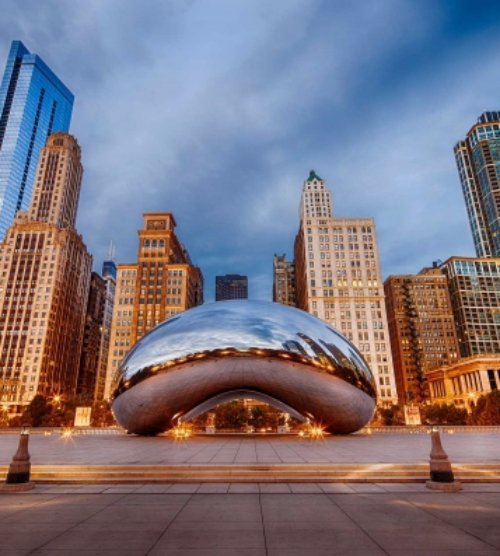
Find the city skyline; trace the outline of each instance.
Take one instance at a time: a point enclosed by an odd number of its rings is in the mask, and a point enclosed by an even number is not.
[[[377,225],[383,275],[413,273],[437,259],[475,254],[452,148],[482,113],[498,109],[498,78],[493,70],[500,43],[495,27],[500,19],[499,8],[486,2],[470,6],[458,1],[453,7],[427,2],[364,3],[361,11],[335,3],[295,2],[282,6],[253,5],[235,6],[226,2],[194,3],[180,7],[154,2],[147,13],[132,3],[120,4],[120,17],[116,17],[116,3],[76,2],[70,7],[54,0],[39,8],[33,1],[20,6],[10,1],[0,24],[0,60],[6,60],[11,40],[22,40],[30,51],[37,52],[76,95],[71,130],[83,147],[85,172],[77,227],[94,256],[94,268],[99,271],[111,238],[117,246],[116,263],[133,262],[143,211],[172,211],[180,223],[178,234],[205,275],[206,300],[213,300],[213,277],[231,267],[249,276],[251,298],[272,299],[272,254],[284,252],[291,257],[302,183],[313,167],[333,192],[338,217],[374,217]]]

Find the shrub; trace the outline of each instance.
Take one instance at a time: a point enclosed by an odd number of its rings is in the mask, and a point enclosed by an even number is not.
[[[479,398],[469,418],[468,423],[472,425],[500,425],[500,391],[496,390],[486,395]]]
[[[424,424],[431,425],[465,425],[467,421],[467,411],[452,404],[431,404],[429,405],[423,406],[421,413],[422,413],[422,420]]]

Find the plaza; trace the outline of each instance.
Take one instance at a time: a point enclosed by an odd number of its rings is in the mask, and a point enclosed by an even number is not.
[[[27,494],[0,495],[0,553],[4,556],[38,555],[53,556],[73,555],[174,556],[200,555],[205,556],[268,556],[385,555],[431,554],[444,555],[491,555],[500,553],[500,485],[467,485],[464,492],[455,494],[430,492],[421,485],[379,485],[375,484],[327,485],[253,485],[184,484],[178,485],[113,486],[99,485],[69,487],[55,486],[39,487]]]
[[[75,555],[189,555],[298,556],[343,554],[392,555],[414,554],[467,555],[500,554],[500,482],[464,482],[463,491],[456,493],[428,491],[423,482],[331,481],[227,481],[212,482],[198,481],[194,473],[192,480],[124,483],[38,481],[33,490],[23,493],[0,494],[0,556],[43,555],[52,556]],[[191,470],[206,466],[224,469],[241,466],[264,466],[270,474],[275,466],[300,466],[311,470],[353,464],[363,468],[386,464],[427,466],[431,440],[426,433],[359,434],[341,437],[329,436],[319,442],[290,436],[196,436],[184,441],[176,441],[168,436],[150,438],[119,434],[81,435],[65,438],[55,432],[50,436],[32,434],[29,446],[33,467],[117,467],[155,468],[176,466]],[[454,467],[476,465],[496,469],[500,467],[500,432],[443,432],[443,444]],[[2,434],[0,438],[0,472],[2,479],[19,440],[16,434]]]

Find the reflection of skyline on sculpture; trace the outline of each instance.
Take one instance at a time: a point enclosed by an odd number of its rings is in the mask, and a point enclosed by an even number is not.
[[[113,411],[118,422],[130,432],[141,434],[157,434],[228,399],[233,399],[245,391],[248,398],[266,399],[277,407],[288,407],[304,417],[321,424],[331,432],[345,434],[358,430],[372,418],[376,400],[375,384],[370,370],[354,346],[332,328],[319,319],[298,309],[279,304],[260,301],[234,300],[203,305],[182,313],[159,325],[138,342],[123,362],[115,382]]]
[[[234,352],[251,352],[255,350],[269,350],[276,352],[300,353],[311,362],[315,361],[318,366],[333,369],[347,366],[357,371],[363,378],[363,382],[375,388],[370,370],[361,355],[353,345],[332,327],[307,313],[284,305],[261,301],[233,300],[206,304],[174,317],[160,324],[138,342],[125,359],[120,370],[123,379],[129,379],[152,368],[162,367],[197,354],[206,354],[228,349]],[[343,363],[338,357],[342,355]]]

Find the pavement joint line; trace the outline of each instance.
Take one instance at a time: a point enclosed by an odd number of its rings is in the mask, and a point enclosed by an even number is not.
[[[105,509],[115,504],[117,500],[114,500],[105,505],[105,507],[100,509],[93,514],[88,516],[77,523],[74,524],[63,530],[58,534],[53,537],[35,548],[27,553],[26,556],[28,556],[32,554],[36,554],[36,552],[41,550],[47,545],[53,542],[59,538],[83,523],[84,523]],[[79,493],[66,493],[69,495],[74,495]],[[122,497],[127,496],[124,493]],[[45,505],[42,502],[41,506]],[[103,494],[102,492],[98,494]]]
[[[433,512],[430,508],[426,507],[422,507],[422,505],[411,501],[408,501],[410,505],[411,505],[429,514],[440,521],[446,525],[457,529],[469,536],[497,550],[499,550],[500,547],[489,542],[469,531],[468,531],[461,526],[453,523],[447,520],[438,513]],[[439,493],[442,495],[448,496],[451,494],[458,494],[456,493]],[[468,496],[464,492],[464,496]]]
[[[362,531],[363,534],[373,542],[376,546],[380,548],[384,554],[389,555],[390,553],[385,550],[381,544],[377,541],[358,523],[338,504],[334,500],[333,495],[327,495],[325,494],[330,502],[337,508],[353,523],[355,527]],[[359,493],[353,492],[352,494],[361,494]],[[370,493],[372,494],[376,494],[380,495],[380,493]],[[348,495],[351,495],[351,493],[344,493]]]
[[[263,509],[262,504],[262,492],[260,492],[260,486],[259,488],[259,494],[258,492],[259,502],[260,513],[261,519],[262,531],[264,543],[265,552],[266,556],[268,556],[268,547],[266,531]]]
[[[323,491],[309,494],[322,494],[340,496],[348,496],[360,494],[367,496],[385,494],[420,495],[426,495],[430,494],[423,483],[368,483],[334,482],[307,483],[293,482],[271,483],[267,482],[263,483],[247,483],[270,486],[277,485],[316,485],[321,489],[321,485],[343,485],[349,488],[354,484],[361,487],[366,484],[379,486],[383,491],[363,491],[341,492]],[[41,502],[34,502],[26,507],[47,504],[56,497],[62,495],[78,495],[123,494],[148,495],[152,493],[137,491],[144,486],[150,486],[150,483],[134,483],[135,490],[128,493],[106,492],[109,488],[129,487],[131,483],[124,483],[102,484],[102,491],[85,492],[85,486],[100,486],[96,484],[82,484],[75,485],[76,491],[67,492],[66,485],[52,483],[41,487],[39,483],[33,490],[21,493],[25,496],[50,496],[50,498]],[[474,484],[468,484],[468,489],[459,493],[455,493],[455,496],[468,496],[478,503],[490,504],[481,500],[476,500],[473,494],[500,494],[500,483],[476,483],[489,488],[474,490]],[[163,485],[169,489],[177,485],[196,485],[196,490],[185,494],[204,494],[198,492],[202,485],[207,484],[215,485],[220,484],[228,484],[225,482],[201,483],[193,481],[184,483],[172,483]],[[409,484],[422,487],[420,491],[408,491],[405,487]],[[386,484],[401,485],[401,490],[383,488]],[[256,494],[249,492],[235,492],[229,491],[225,494]],[[13,498],[11,493],[0,493],[0,497]],[[166,490],[163,494],[178,494]],[[282,494],[294,494],[292,491],[279,493]],[[14,512],[25,510],[24,506]],[[57,489],[66,490],[65,493]]]
[[[196,493],[191,493],[185,502],[179,510],[175,514],[171,519],[163,531],[149,549],[145,552],[145,556],[151,553],[151,552],[158,544],[167,532],[176,519],[188,504]]]

